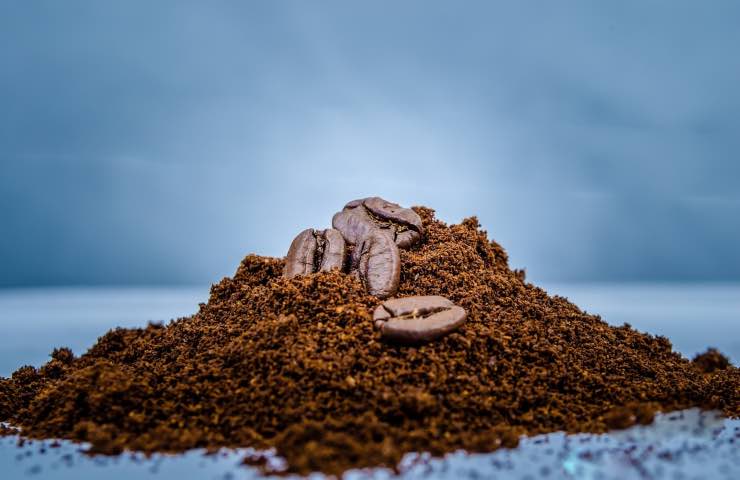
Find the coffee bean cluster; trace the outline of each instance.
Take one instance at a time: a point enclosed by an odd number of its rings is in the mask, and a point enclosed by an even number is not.
[[[332,219],[332,228],[321,231],[308,228],[297,235],[291,244],[286,258],[283,276],[288,278],[334,269],[338,269],[359,279],[370,294],[385,300],[395,294],[399,286],[401,265],[399,248],[408,249],[420,241],[424,232],[420,216],[413,210],[385,200],[379,197],[369,197],[348,202]],[[466,316],[465,310],[442,297],[408,297],[389,300],[377,308],[374,316],[376,323],[384,338],[402,343],[418,343],[438,338],[454,330],[464,323]]]

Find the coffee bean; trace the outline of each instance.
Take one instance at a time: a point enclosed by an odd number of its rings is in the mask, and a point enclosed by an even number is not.
[[[400,255],[397,247],[388,233],[383,230],[374,230],[369,233],[355,248],[352,254],[351,267],[351,273],[358,276],[369,293],[380,298],[386,298],[394,294],[398,288],[400,277]]]
[[[320,271],[328,271],[334,268],[342,269],[345,257],[345,242],[340,232],[333,229],[319,231],[312,229],[305,229],[292,242],[286,257],[283,274],[284,278],[291,278]]]
[[[421,343],[439,338],[459,328],[466,321],[466,313],[463,308],[455,305],[449,300],[440,296],[416,296],[386,300],[375,309],[373,317],[376,326],[381,332],[383,338],[401,343],[410,344]]]
[[[385,200],[379,197],[370,197],[351,201],[345,205],[344,209],[336,214],[332,221],[333,227],[340,231],[349,244],[356,245],[374,229],[380,229],[388,231],[394,241],[399,248],[407,248],[419,241],[423,232],[423,227],[421,219],[418,214],[411,209],[404,208],[399,205]]]
[[[420,216],[413,210],[409,208],[404,208],[397,204],[384,200],[379,197],[370,197],[365,200],[363,204],[371,214],[376,222],[382,224],[384,229],[387,222],[389,228],[395,232],[395,241],[399,248],[406,248],[414,244],[419,241],[423,232],[423,226]]]
[[[356,210],[344,210],[335,214],[332,220],[332,226],[340,232],[348,244],[353,245],[358,245],[363,239],[368,237],[372,232],[378,229],[376,225],[367,214],[364,208],[360,208]]]

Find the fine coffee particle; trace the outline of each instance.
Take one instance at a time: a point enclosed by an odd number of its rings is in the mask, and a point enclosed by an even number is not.
[[[249,447],[274,450],[286,460],[288,472],[340,474],[350,468],[396,466],[406,452],[427,452],[438,456],[461,449],[477,453],[517,445],[519,437],[556,431],[599,432],[650,421],[655,410],[669,411],[696,406],[719,409],[731,417],[740,414],[740,375],[736,367],[706,368],[701,360],[692,362],[673,351],[668,339],[634,331],[629,325],[614,327],[525,281],[523,271],[511,271],[503,248],[488,239],[473,217],[451,227],[435,220],[431,209],[416,207],[425,231],[419,243],[401,252],[401,270],[397,296],[440,295],[465,309],[468,319],[457,331],[421,346],[398,346],[382,341],[373,323],[372,312],[382,301],[366,293],[360,280],[334,270],[288,279],[282,278],[283,260],[249,255],[243,260],[235,275],[212,286],[210,298],[195,315],[163,325],[151,324],[144,328],[111,330],[79,358],[66,349],[58,349],[42,368],[24,367],[0,381],[0,420],[22,429],[24,438],[61,438],[90,443],[92,453],[117,454],[126,449],[144,452],[180,452],[190,448]]]

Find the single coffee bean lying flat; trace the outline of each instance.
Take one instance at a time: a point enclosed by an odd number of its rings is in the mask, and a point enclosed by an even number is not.
[[[449,300],[440,296],[417,296],[413,297],[398,298],[387,300],[375,309],[373,317],[376,326],[381,332],[383,338],[401,343],[412,344],[430,341],[441,337],[460,327],[466,321],[466,313],[463,308],[455,305]]]
[[[399,248],[407,248],[419,241],[423,232],[423,227],[421,219],[413,210],[385,200],[379,197],[371,197],[352,201],[345,205],[343,210],[334,215],[332,222],[333,227],[341,232],[349,244],[356,245],[374,229],[380,229],[388,231]]]
[[[333,229],[319,231],[312,229],[305,229],[292,242],[287,255],[283,272],[284,277],[289,278],[321,271],[328,271],[334,268],[342,269],[345,257],[345,242],[340,232]]]
[[[397,247],[388,233],[382,230],[376,230],[371,232],[354,249],[351,261],[351,273],[358,276],[369,293],[380,298],[386,298],[394,294],[398,289],[400,278],[400,255]]]

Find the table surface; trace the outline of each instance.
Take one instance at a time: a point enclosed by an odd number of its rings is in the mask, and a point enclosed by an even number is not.
[[[455,454],[443,459],[409,458],[403,478],[659,478],[682,479],[705,478],[740,479],[740,421],[718,418],[714,413],[689,410],[659,417],[654,425],[603,435],[564,435],[560,433],[524,439],[518,448],[479,455]],[[208,300],[208,287],[201,287],[143,288],[69,288],[0,290],[0,325],[4,333],[0,338],[0,375],[7,376],[21,365],[28,364],[37,366],[45,362],[54,347],[67,346],[79,355],[110,328],[142,326],[148,321],[164,321],[196,312],[198,303]],[[669,337],[675,349],[689,357],[711,346],[719,348],[737,365],[740,358],[740,284],[553,284],[544,286],[549,292],[567,297],[587,311],[600,314],[605,321],[617,325],[627,322],[637,329]],[[205,457],[200,450],[174,456],[156,456],[150,459],[127,456],[115,458],[88,457],[80,453],[80,446],[65,442],[53,449],[47,442],[35,442],[19,448],[15,437],[0,439],[0,467],[3,479],[22,478],[84,479],[105,477],[109,480],[128,478],[257,478],[256,472],[238,465],[243,452],[225,452]],[[389,471],[352,472],[347,478],[389,478]]]

